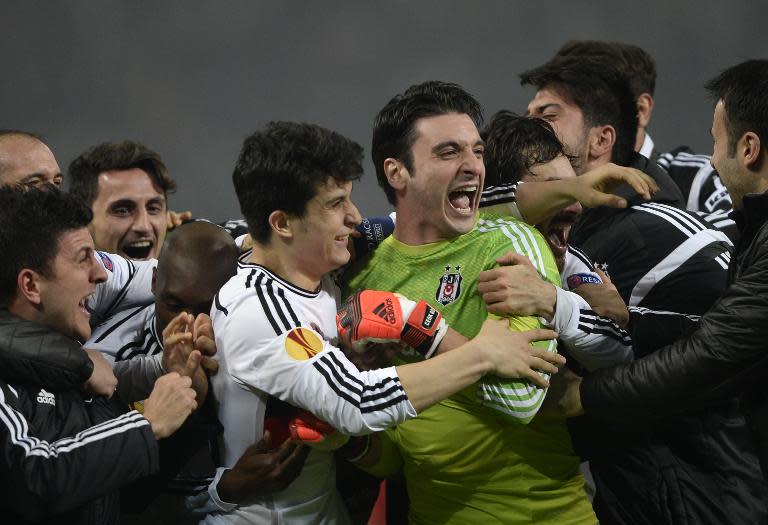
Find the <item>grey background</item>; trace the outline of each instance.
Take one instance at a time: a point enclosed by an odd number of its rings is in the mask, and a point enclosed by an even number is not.
[[[0,126],[36,131],[44,135],[64,170],[74,156],[98,142],[130,138],[142,141],[162,155],[180,186],[171,200],[172,208],[219,220],[240,215],[229,177],[243,138],[261,124],[273,119],[309,121],[332,128],[360,142],[366,149],[366,174],[355,190],[355,199],[365,215],[381,214],[389,209],[376,183],[369,152],[372,117],[387,100],[413,83],[433,78],[458,82],[478,97],[489,115],[501,108],[523,111],[533,90],[520,87],[516,74],[548,59],[565,40],[576,38],[614,39],[641,45],[656,58],[658,73],[656,103],[651,132],[661,150],[685,143],[704,153],[710,153],[711,104],[701,86],[722,69],[748,58],[768,58],[768,39],[764,33],[768,15],[767,3],[682,2],[653,0],[628,3],[611,1],[381,2],[345,2],[336,0],[321,2],[42,2],[4,2],[0,7],[0,64]]]

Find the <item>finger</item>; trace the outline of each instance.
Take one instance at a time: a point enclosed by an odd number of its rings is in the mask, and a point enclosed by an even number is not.
[[[193,350],[189,355],[185,364],[183,371],[183,375],[190,377],[192,377],[198,369],[200,365],[202,357],[201,353],[197,350]]]
[[[486,304],[486,308],[488,312],[494,314],[499,315],[512,314],[513,309],[509,307],[505,302],[496,302],[492,304]]]
[[[541,388],[549,388],[549,381],[544,377],[534,370],[529,369],[528,373],[524,376],[530,381]]]
[[[193,215],[191,211],[187,210],[187,211],[179,212],[177,213],[178,219],[179,217],[180,222],[191,220],[193,217]]]
[[[203,335],[208,336],[213,336],[212,325],[212,321],[209,315],[204,313],[200,313],[194,318],[193,327],[193,334],[195,339]]]
[[[553,340],[558,337],[558,333],[552,330],[546,329],[535,329],[525,332],[530,342]]]
[[[531,347],[530,356],[541,359],[550,363],[557,366],[561,366],[565,364],[566,358],[562,355],[556,352],[549,351],[543,348],[537,347]]]
[[[593,189],[592,199],[591,197],[589,207],[593,207],[604,206],[614,208],[627,208],[627,201],[620,197],[612,194],[599,192]]]
[[[602,270],[598,268],[595,268],[594,271],[601,279],[604,283],[611,283],[611,280],[609,276]]]
[[[556,374],[559,369],[554,365],[544,360],[537,357],[532,356],[529,363],[529,366],[536,371],[551,374]]]
[[[478,280],[476,288],[477,292],[481,294],[489,292],[496,291],[504,287],[500,279],[497,279],[495,274],[490,274],[494,270],[489,270],[482,273],[487,273],[489,278],[483,281]]]
[[[532,267],[532,263],[528,257],[524,255],[514,252],[509,251],[504,255],[496,259],[496,262],[501,265],[526,265]]]
[[[175,333],[163,339],[164,346],[171,347],[179,343],[192,344],[192,335],[189,333]]]
[[[202,368],[210,375],[214,375],[218,372],[219,368],[219,364],[217,360],[211,358],[203,355],[201,362]]]
[[[491,292],[486,292],[482,294],[483,300],[487,306],[493,304],[499,306],[497,303],[502,303],[506,302],[511,299],[515,302],[514,297],[510,297],[509,293],[502,291],[495,291]]]
[[[211,356],[215,355],[217,350],[215,343],[210,337],[206,336],[201,336],[193,340],[193,344],[194,348],[198,350],[205,356]]]

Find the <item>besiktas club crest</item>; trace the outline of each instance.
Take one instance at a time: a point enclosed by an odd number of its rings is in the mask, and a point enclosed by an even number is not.
[[[461,267],[457,265],[454,267],[454,271],[452,271],[452,266],[446,264],[444,272],[440,279],[439,285],[435,294],[436,301],[445,306],[455,301],[460,296],[462,277],[460,272]]]

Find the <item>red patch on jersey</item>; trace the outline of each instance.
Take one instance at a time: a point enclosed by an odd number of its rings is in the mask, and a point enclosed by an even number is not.
[[[97,251],[98,256],[100,257],[105,268],[111,272],[115,271],[114,270],[114,265],[112,261],[106,253],[99,251]]]

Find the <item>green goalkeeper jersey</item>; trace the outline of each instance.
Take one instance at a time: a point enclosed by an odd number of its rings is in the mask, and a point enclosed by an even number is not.
[[[564,419],[545,409],[537,415],[546,391],[527,382],[487,376],[479,383],[420,413],[418,417],[382,434],[382,455],[370,472],[385,477],[402,469],[406,477],[411,504],[411,523],[438,523],[477,524],[500,523],[595,523],[596,519],[583,490],[583,479],[578,473],[579,458],[573,452]],[[392,236],[383,241],[369,257],[357,262],[346,274],[346,293],[359,289],[375,289],[396,291],[413,300],[424,299],[441,311],[452,328],[470,338],[476,334],[489,314],[481,297],[475,290],[478,273],[498,265],[494,260],[511,250],[529,257],[540,274],[556,286],[560,281],[553,256],[538,231],[515,219],[482,214],[471,232],[450,240],[418,246],[406,246]],[[511,317],[509,329],[524,330],[543,326],[535,317]],[[415,352],[398,355],[396,365],[421,359]],[[538,342],[554,352],[554,342]]]

